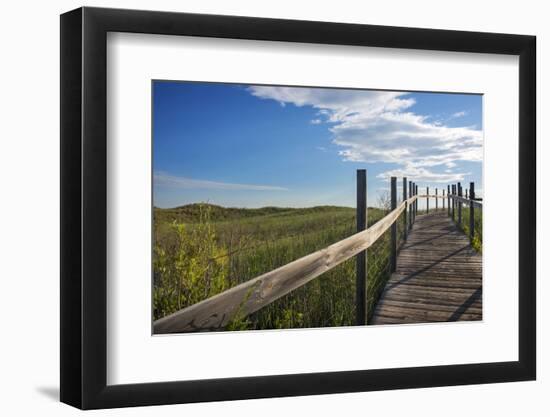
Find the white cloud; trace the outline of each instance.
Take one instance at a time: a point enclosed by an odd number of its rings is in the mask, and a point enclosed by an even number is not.
[[[307,88],[254,86],[249,88],[250,93],[260,98],[275,100],[282,104],[293,104],[299,107],[310,106],[319,110],[319,114],[334,124],[330,129],[333,134],[333,143],[339,146],[339,154],[347,161],[371,163],[381,162],[398,164],[402,168],[390,172],[399,172],[418,181],[446,182],[464,179],[464,173],[435,173],[431,167],[441,166],[454,167],[459,160],[470,161],[482,161],[482,132],[469,127],[448,127],[439,122],[430,122],[428,117],[415,114],[408,110],[415,102],[407,93],[400,92]]]
[[[154,172],[154,186],[163,186],[190,189],[206,189],[229,190],[267,191],[287,191],[287,188],[277,186],[259,185],[246,184],[230,183],[213,181],[174,176],[163,172]]]
[[[415,167],[409,166],[402,169],[396,169],[384,172],[376,177],[386,179],[393,176],[398,177],[406,177],[416,182],[433,183],[452,183],[462,181],[469,173],[454,173],[449,170],[445,170],[445,173],[435,173],[423,167]]]
[[[322,122],[322,120],[320,119],[314,119],[310,121],[310,123],[315,125],[317,124],[321,124]]]
[[[460,112],[456,112],[452,114],[450,118],[458,118],[463,117],[467,115],[467,112],[465,111],[458,111]]]

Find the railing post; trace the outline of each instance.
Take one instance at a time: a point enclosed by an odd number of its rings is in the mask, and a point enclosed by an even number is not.
[[[460,228],[462,228],[462,202],[461,200],[457,200],[458,214],[458,223]],[[459,181],[457,188],[458,186],[458,196],[461,197],[462,197],[462,187],[460,182]]]
[[[455,221],[455,209],[456,201],[454,197],[455,197],[456,193],[456,185],[453,184],[452,187],[452,219],[454,223]]]
[[[407,210],[409,210],[408,203],[405,203],[404,220],[404,238],[405,242],[407,240],[408,228],[407,220],[408,212]],[[402,188],[403,188],[402,192],[403,196],[403,201],[407,201],[407,178],[403,176],[403,184]]]
[[[413,207],[413,223],[417,222],[416,221],[416,204],[418,200],[414,200]],[[413,195],[416,196],[416,183],[413,182]]]
[[[426,212],[428,215],[429,211],[429,187],[426,187]]]
[[[413,217],[414,201],[411,206],[409,208],[409,231],[412,227],[413,221]],[[409,190],[408,194],[410,199],[413,195],[412,190],[412,181],[409,181]]]
[[[448,215],[451,216],[451,206],[450,189],[450,185],[447,185],[447,205]]]
[[[419,200],[414,200],[413,207],[413,223],[417,222],[416,221],[416,202]],[[413,195],[416,196],[416,183],[413,182]]]
[[[414,217],[415,215],[415,219],[418,213],[418,197],[415,201],[415,214]],[[418,196],[418,185],[415,185],[415,195]]]
[[[435,209],[437,212],[438,208],[438,190],[439,189],[435,188]]]
[[[470,226],[470,239],[473,241],[475,235],[474,230],[475,226],[474,215],[474,207],[475,191],[474,182],[470,182],[469,196],[470,200],[469,215],[470,219],[469,224],[470,222],[469,228]]]
[[[367,321],[367,250],[365,250],[356,255],[356,325],[365,325]],[[357,169],[357,191],[356,218],[357,232],[364,231],[367,227],[367,175],[365,169]]]
[[[396,268],[397,248],[397,221],[394,221],[391,227],[391,239],[390,243],[391,249],[390,263],[391,267],[391,272],[395,272]],[[391,210],[393,211],[397,206],[397,192],[396,177],[391,177]]]
[[[442,209],[444,212],[445,208],[445,198],[446,200],[445,194],[446,196],[445,191],[445,190],[443,187],[442,192]]]

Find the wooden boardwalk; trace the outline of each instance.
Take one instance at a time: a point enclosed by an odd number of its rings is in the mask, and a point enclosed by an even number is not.
[[[396,272],[392,274],[379,300],[370,324],[390,324],[482,320],[482,257],[471,247],[468,237],[457,228],[445,210],[418,216],[404,244],[398,254]]]

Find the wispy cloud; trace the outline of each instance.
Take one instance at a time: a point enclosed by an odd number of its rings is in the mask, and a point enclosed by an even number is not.
[[[320,119],[314,119],[310,121],[310,123],[315,125],[323,123],[322,122],[322,120]]]
[[[403,169],[398,169],[387,171],[376,176],[379,178],[388,179],[393,176],[398,177],[406,177],[419,182],[430,183],[451,183],[461,181],[471,173],[454,173],[450,170],[445,170],[445,173],[434,172],[422,167],[412,167],[410,166]]]
[[[407,93],[401,92],[348,90],[336,89],[275,87],[254,86],[249,88],[250,93],[260,98],[275,100],[282,104],[293,104],[297,106],[311,106],[333,124],[330,129],[333,135],[332,141],[340,148],[339,153],[345,161],[372,163],[381,162],[399,164],[401,169],[380,174],[384,177],[396,172],[417,180],[439,182],[463,180],[465,173],[442,173],[434,167],[454,167],[457,161],[482,161],[482,132],[469,127],[449,127],[440,122],[431,122],[427,116],[418,115],[409,110],[416,102]],[[462,117],[467,112],[456,112],[456,117]]]
[[[288,191],[288,189],[284,187],[265,185],[230,183],[182,177],[172,175],[162,172],[154,172],[154,186],[161,186],[188,189],[204,189],[227,190],[260,191]]]
[[[451,119],[454,118],[458,118],[463,117],[467,115],[467,112],[465,111],[454,112],[450,117]]]

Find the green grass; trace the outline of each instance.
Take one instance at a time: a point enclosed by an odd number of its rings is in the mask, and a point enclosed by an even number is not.
[[[196,204],[172,209],[154,209],[154,319],[159,318],[209,297],[327,246],[355,233],[355,208],[324,206],[299,209],[271,207],[256,209],[225,208],[206,204]],[[235,321],[229,326],[228,330],[346,326],[355,324],[355,259],[352,258],[248,317]],[[376,301],[389,276],[389,232],[387,232],[368,250],[368,312],[372,315]],[[383,210],[369,208],[368,222],[370,226],[385,215]]]
[[[482,209],[474,206],[474,236],[471,240],[472,247],[477,251],[481,253],[482,251]],[[462,220],[460,224],[457,223],[458,227],[468,236],[470,236],[470,207],[463,207],[462,212]],[[458,215],[459,214],[455,213],[456,219],[458,223]]]

